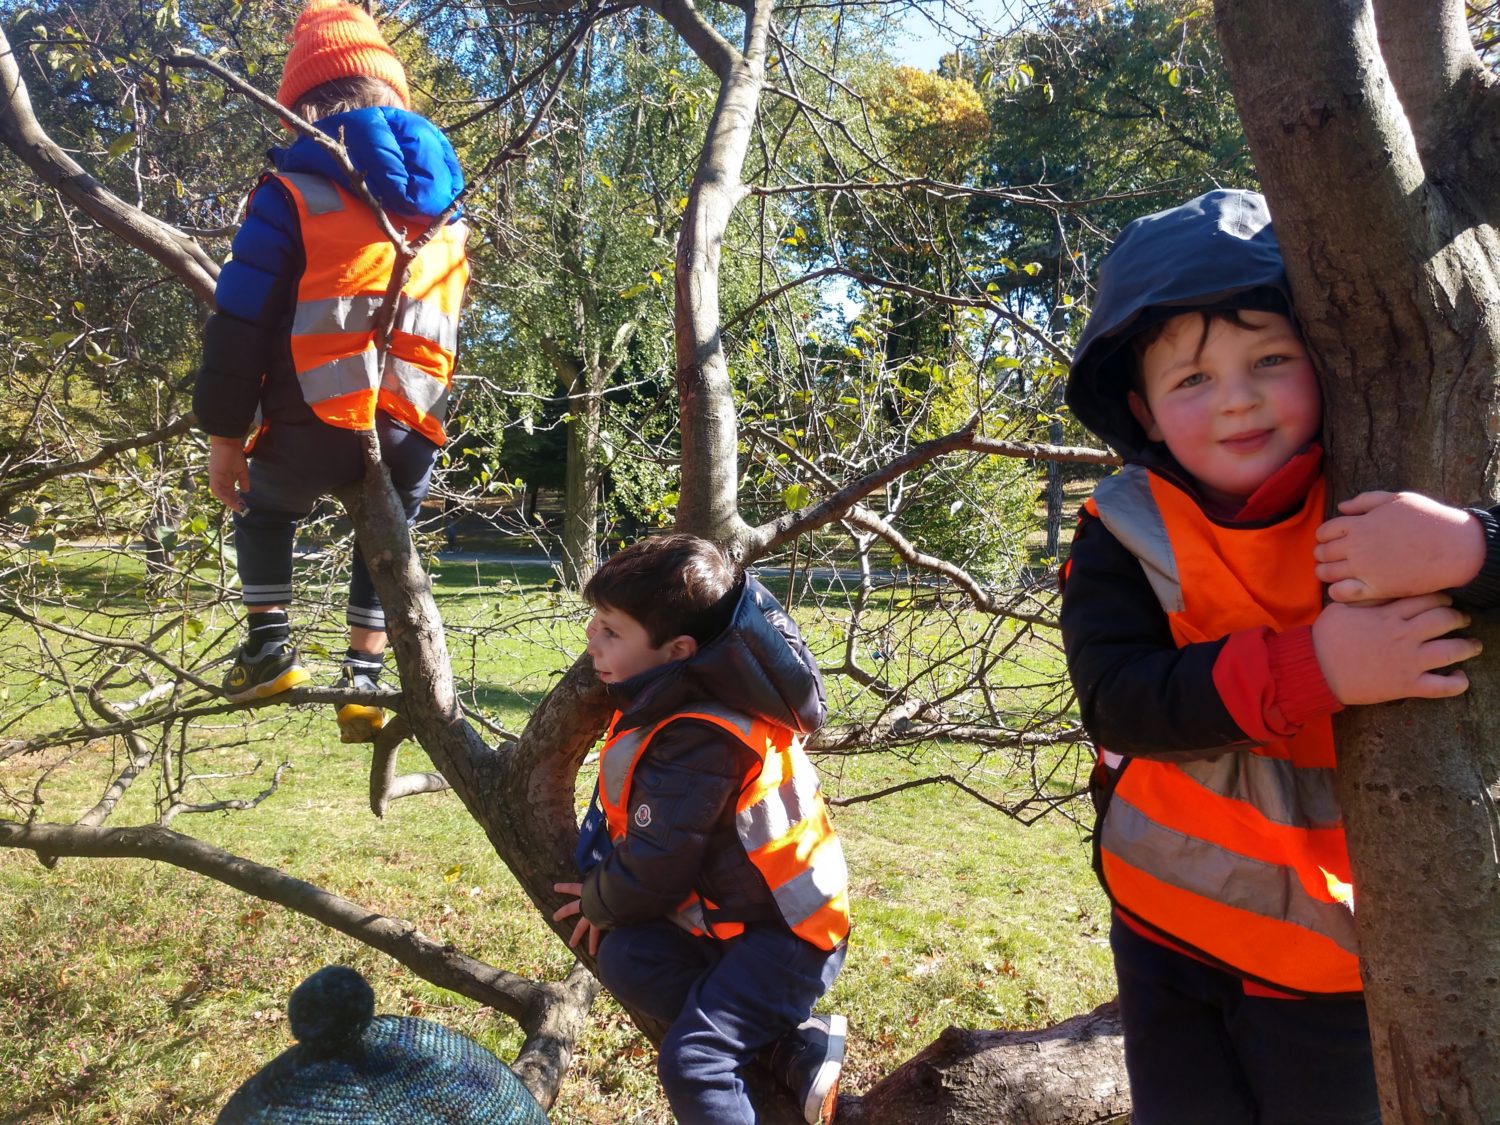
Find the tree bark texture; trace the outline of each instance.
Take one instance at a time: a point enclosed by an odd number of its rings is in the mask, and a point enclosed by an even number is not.
[[[1117,1002],[1112,1001],[1090,1012],[1039,1031],[973,1031],[950,1027],[934,1043],[886,1077],[862,1097],[841,1099],[837,1125],[1126,1125],[1131,1114],[1123,1062],[1123,1042]]]
[[[192,238],[118,198],[84,170],[42,130],[35,117],[15,55],[5,35],[0,28],[0,142],[13,151],[43,181],[128,244],[147,253],[170,268],[202,302],[211,302],[219,268],[213,258]]]
[[[1495,363],[1500,337],[1500,241],[1491,225],[1497,159],[1491,128],[1482,165],[1471,129],[1492,119],[1494,95],[1467,46],[1459,2],[1334,0],[1217,0],[1218,29],[1240,112],[1273,214],[1306,340],[1321,371],[1332,499],[1372,488],[1412,489],[1457,504],[1494,503],[1500,409]],[[1500,824],[1489,788],[1497,777],[1495,726],[1500,690],[1488,660],[1468,662],[1471,691],[1454,701],[1417,701],[1351,709],[1338,716],[1340,785],[1355,876],[1362,963],[1385,1122],[1500,1122]],[[1382,37],[1399,51],[1389,69],[1379,47]],[[1500,641],[1492,625],[1474,631],[1491,645]]]

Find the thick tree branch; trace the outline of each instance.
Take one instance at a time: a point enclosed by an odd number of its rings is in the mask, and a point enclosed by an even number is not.
[[[217,263],[195,240],[115,196],[48,137],[36,119],[16,56],[0,27],[0,142],[13,151],[40,179],[81,209],[84,213],[130,245],[150,255],[178,276],[200,300],[211,302],[219,268]]]
[[[690,0],[646,0],[643,6],[650,8],[671,25],[705,65],[723,82],[727,81],[734,66],[743,61],[743,56],[707,20]]]
[[[559,985],[539,983],[476,960],[426,936],[406,922],[386,916],[275,869],[255,863],[169,829],[158,827],[103,829],[40,823],[26,824],[0,819],[0,846],[59,856],[146,859],[173,864],[299,913],[390,956],[424,980],[498,1010],[516,1020],[529,1037],[520,1055],[527,1061],[517,1072],[545,1107],[553,1103],[587,1009],[598,989],[575,970]]]
[[[1465,92],[1477,86],[1487,86],[1485,69],[1473,49],[1467,25],[1465,0],[1381,0],[1373,5],[1380,52],[1420,147],[1426,153],[1446,144],[1455,125],[1468,122],[1463,112]]]

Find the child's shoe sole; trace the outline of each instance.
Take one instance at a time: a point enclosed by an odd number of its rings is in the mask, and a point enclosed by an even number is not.
[[[307,682],[310,678],[310,673],[303,667],[297,666],[288,669],[272,681],[253,685],[239,692],[225,691],[225,698],[232,702],[242,702],[270,697]]]
[[[346,704],[338,709],[336,717],[339,728],[341,743],[349,744],[366,743],[373,741],[377,732],[383,728],[385,721],[384,713],[381,708],[360,704]]]
[[[809,1088],[803,1108],[804,1119],[812,1125],[831,1125],[835,1114],[847,1032],[847,1018],[841,1015],[830,1015],[828,1019],[829,1052],[814,1078]]]

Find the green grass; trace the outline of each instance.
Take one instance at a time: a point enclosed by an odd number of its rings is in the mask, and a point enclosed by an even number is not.
[[[286,995],[308,972],[333,961],[356,966],[371,979],[380,1011],[438,1018],[509,1058],[521,1040],[510,1021],[432,987],[362,945],[204,878],[146,862],[65,860],[51,873],[26,854],[0,852],[0,1123],[196,1122],[210,1119],[231,1089],[290,1042],[283,1016]],[[1014,1029],[1045,1025],[1097,1004],[1113,992],[1106,944],[1107,905],[1094,884],[1078,827],[1058,816],[1024,828],[947,786],[924,786],[834,812],[852,869],[855,927],[849,960],[827,1004],[851,1017],[847,1088],[857,1092],[952,1025]],[[333,890],[503,968],[553,979],[567,972],[571,956],[538,917],[457,800],[448,794],[396,802],[383,822],[368,815],[366,752],[338,744],[330,716],[306,710],[258,720],[259,741],[216,753],[197,768],[230,773],[264,761],[259,777],[217,780],[207,787],[220,796],[257,791],[274,762],[292,763],[277,792],[253,813],[182,817],[175,827]],[[552,591],[544,568],[439,565],[435,583],[457,672],[494,719],[516,728],[579,644],[580,611],[573,601]],[[656,1085],[653,1054],[608,998],[601,1000],[552,1120],[562,1123],[669,1122]],[[1003,790],[1030,785],[1005,754],[920,745],[900,755],[852,755],[825,762],[825,787],[837,799],[959,767]],[[49,778],[44,819],[66,820],[94,801],[119,749],[102,743],[83,746]],[[69,579],[81,608],[96,596],[128,601],[122,564],[108,559]],[[0,624],[0,641],[9,653],[5,683],[17,695],[26,692],[29,632]],[[155,791],[150,777],[140,779],[112,824],[150,820]],[[1055,672],[1056,654],[1040,643],[998,685]],[[24,796],[39,769],[35,759],[0,762],[0,788]],[[950,627],[937,620],[912,629],[908,640],[940,643]],[[835,714],[870,702],[835,680]],[[67,704],[50,703],[25,725],[67,722]],[[820,648],[832,640],[808,609],[797,613]],[[99,628],[102,615],[80,611],[79,622]],[[425,767],[420,751],[406,750],[408,767]]]

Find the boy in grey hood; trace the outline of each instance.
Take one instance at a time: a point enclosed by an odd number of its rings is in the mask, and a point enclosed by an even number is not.
[[[1353,918],[1357,903],[1337,794],[1331,714],[1347,705],[1458,694],[1468,687],[1463,671],[1439,671],[1477,654],[1478,643],[1449,634],[1469,621],[1453,600],[1480,607],[1499,601],[1500,557],[1491,513],[1454,509],[1412,494],[1368,493],[1342,506],[1345,515],[1325,523],[1319,386],[1295,323],[1279,248],[1263,198],[1248,191],[1216,191],[1127,225],[1100,269],[1097,300],[1070,370],[1066,399],[1080,420],[1125,455],[1126,468],[1101,483],[1083,509],[1065,573],[1061,623],[1068,665],[1085,725],[1100,751],[1092,786],[1099,814],[1094,864],[1115,909],[1111,931],[1136,1125],[1376,1124],[1379,1113]],[[1408,568],[1372,546],[1387,535],[1425,537],[1437,546]],[[1368,596],[1395,599],[1378,604],[1344,604]],[[1328,606],[1319,580],[1334,582]]]
[[[611,557],[587,584],[583,597],[596,610],[587,630],[589,657],[619,707],[605,738],[597,794],[579,844],[582,883],[557,884],[558,892],[577,897],[556,911],[555,919],[579,918],[573,937],[597,951],[599,979],[622,1001],[670,1025],[659,1051],[658,1074],[677,1120],[725,1125],[757,1121],[741,1074],[758,1056],[793,1093],[808,1123],[832,1121],[843,1052],[844,1019],[810,1014],[843,965],[849,926],[847,871],[811,763],[801,749],[802,738],[822,725],[826,710],[821,676],[793,621],[759,582],[736,572],[717,545],[689,535],[647,539]]]

